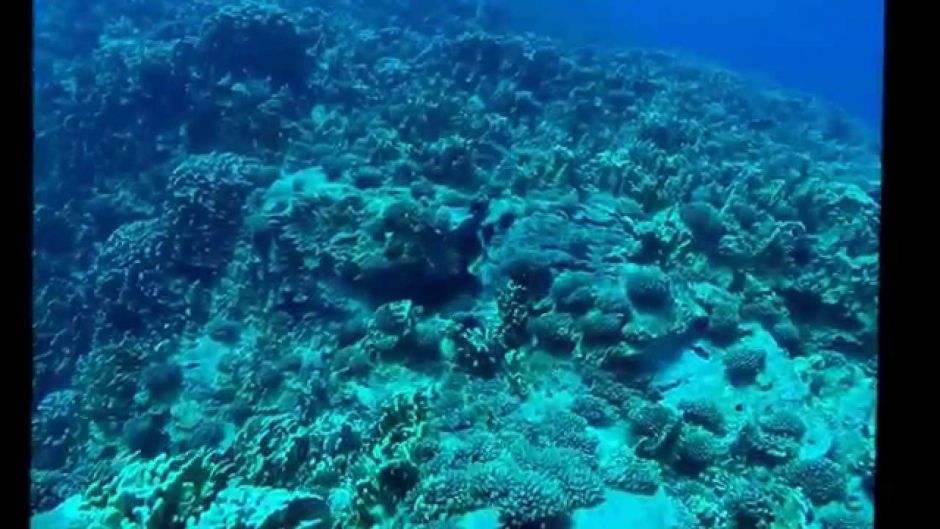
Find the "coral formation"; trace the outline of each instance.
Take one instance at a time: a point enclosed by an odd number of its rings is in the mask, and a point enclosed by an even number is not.
[[[687,400],[681,401],[677,406],[682,413],[683,419],[688,423],[700,426],[713,433],[719,435],[725,434],[727,430],[727,422],[722,411],[715,401],[708,399],[698,399],[694,400]]]
[[[757,376],[764,370],[766,359],[766,353],[759,349],[752,347],[741,347],[740,346],[728,350],[725,354],[723,359],[727,376],[732,383],[743,385],[753,382]]]
[[[604,480],[609,486],[630,492],[641,494],[652,494],[656,492],[663,482],[661,469],[656,462],[637,458],[633,456],[620,455],[607,462],[603,467]]]
[[[635,271],[627,277],[627,293],[630,299],[638,309],[661,309],[669,304],[671,297],[669,280],[667,275],[658,268],[646,268]]]
[[[572,411],[585,419],[591,426],[602,427],[607,426],[614,422],[617,416],[615,408],[606,401],[593,395],[587,394],[576,397],[572,403]]]
[[[80,450],[80,444],[87,433],[87,427],[78,419],[82,404],[79,393],[71,390],[59,390],[46,395],[39,403],[32,419],[31,434],[35,441],[32,456],[32,466],[38,469],[55,469],[65,466],[69,458]]]
[[[745,425],[740,432],[739,442],[749,459],[764,463],[775,464],[789,460],[796,456],[799,451],[806,428],[805,424],[795,412],[785,409],[774,409]]]
[[[724,448],[716,436],[703,428],[691,427],[684,427],[677,440],[676,451],[677,458],[676,467],[685,472],[697,473],[717,463],[724,452]]]
[[[782,468],[782,473],[786,480],[794,486],[799,487],[814,504],[822,504],[841,499],[846,495],[846,471],[839,465],[828,459],[820,458],[818,459],[793,461]]]

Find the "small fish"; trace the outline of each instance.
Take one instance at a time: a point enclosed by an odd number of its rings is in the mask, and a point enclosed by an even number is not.
[[[697,344],[693,344],[690,348],[691,352],[692,352],[701,358],[708,360],[710,359],[710,353],[701,345]]]

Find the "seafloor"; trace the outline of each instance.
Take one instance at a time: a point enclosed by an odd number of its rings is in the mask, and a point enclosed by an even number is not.
[[[452,1],[214,1],[40,1],[35,52],[35,352],[32,481],[33,528],[53,529],[559,528],[588,529],[858,529],[872,526],[880,166],[877,141],[837,109],[715,68],[653,50],[577,49],[509,30],[499,13]]]

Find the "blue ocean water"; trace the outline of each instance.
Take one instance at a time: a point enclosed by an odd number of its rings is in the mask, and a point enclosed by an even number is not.
[[[609,529],[859,529],[873,527],[881,168],[877,135],[880,54],[879,9],[871,2],[686,2],[450,0],[45,0],[37,2],[34,51],[33,380],[30,513],[32,529]]]
[[[880,132],[882,102],[884,2],[880,0],[718,0],[707,2],[692,0],[595,0],[583,2],[571,0],[505,2],[530,27],[585,43],[647,46],[674,50],[700,57],[737,71],[759,76],[794,89],[814,94],[842,107],[874,130]]]

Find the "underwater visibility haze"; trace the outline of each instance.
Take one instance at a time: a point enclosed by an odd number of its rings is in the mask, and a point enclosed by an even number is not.
[[[40,0],[35,3],[34,96],[33,402],[30,511],[32,529],[860,529],[873,527],[880,194],[880,42],[874,2],[844,3],[845,13],[804,1],[773,30],[684,31],[706,8],[672,0],[642,10],[632,3],[388,0]],[[803,68],[774,37],[797,35],[798,20],[806,20],[804,42],[829,37],[828,54]],[[769,4],[751,1],[738,21]],[[734,2],[721,1],[712,14],[731,13]]]
[[[500,0],[500,4],[512,12],[520,29],[535,29],[576,43],[615,46],[643,46],[672,50],[729,68],[743,74],[782,84],[792,89],[814,94],[848,111],[877,134],[881,126],[884,27],[884,0],[711,0],[660,0],[655,2],[636,0],[546,0],[536,1]]]

